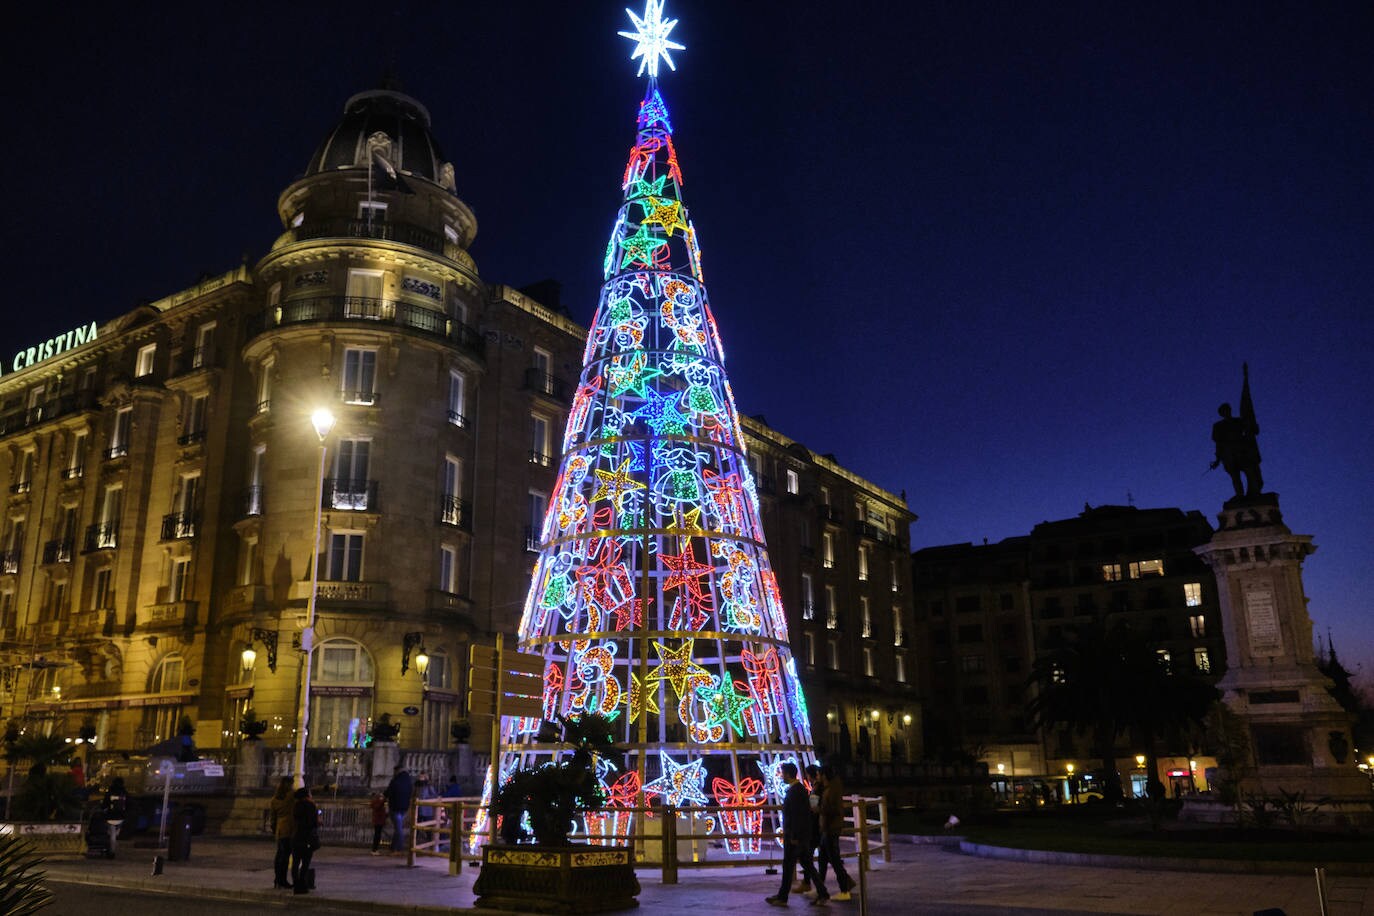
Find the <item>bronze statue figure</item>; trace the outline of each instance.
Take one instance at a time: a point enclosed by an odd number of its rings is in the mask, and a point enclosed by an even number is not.
[[[1260,470],[1261,459],[1257,441],[1259,431],[1250,394],[1247,365],[1243,365],[1244,377],[1239,417],[1233,416],[1230,404],[1225,402],[1217,409],[1222,418],[1213,424],[1212,437],[1215,444],[1215,459],[1209,468],[1222,466],[1231,477],[1236,497],[1261,495],[1263,482]]]

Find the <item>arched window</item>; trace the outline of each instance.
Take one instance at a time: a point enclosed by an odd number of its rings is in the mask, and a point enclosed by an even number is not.
[[[313,747],[360,747],[367,730],[374,684],[374,666],[371,656],[361,644],[351,639],[337,638],[324,641],[313,650],[311,677],[311,708],[308,742]]]
[[[184,709],[179,696],[163,704],[155,702],[144,707],[139,734],[139,743],[142,749],[173,737],[176,733],[176,728]],[[179,694],[184,688],[185,664],[182,656],[173,652],[163,657],[153,670],[148,683],[148,693],[153,694]]]

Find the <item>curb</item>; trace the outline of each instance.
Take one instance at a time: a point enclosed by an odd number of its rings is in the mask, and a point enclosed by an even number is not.
[[[1174,857],[1141,857],[1012,848],[979,844],[960,839],[957,846],[961,853],[975,857],[1041,864],[1074,865],[1107,868],[1238,874],[1293,875],[1310,875],[1315,868],[1325,868],[1329,876],[1352,877],[1374,877],[1374,865],[1354,862],[1338,862],[1326,864],[1259,860],[1198,859]]]

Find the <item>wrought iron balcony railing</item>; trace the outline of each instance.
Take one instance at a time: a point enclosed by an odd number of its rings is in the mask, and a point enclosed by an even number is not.
[[[441,495],[440,522],[464,530],[471,530],[470,506],[467,501],[456,496],[450,495]]]
[[[93,524],[87,527],[83,543],[83,551],[88,553],[103,549],[117,548],[118,538],[118,522],[113,522]]]
[[[568,386],[564,380],[535,368],[526,368],[524,382],[525,388],[560,402],[568,401]]]
[[[289,300],[275,308],[250,317],[247,322],[247,333],[250,338],[273,329],[301,323],[336,322],[365,322],[396,326],[448,341],[479,356],[485,352],[485,341],[477,330],[450,317],[444,312],[403,301],[360,297],[330,296]]]
[[[15,411],[0,418],[0,436],[18,432],[58,419],[73,413],[98,407],[96,392],[92,389],[84,389],[46,401],[29,408]]]
[[[204,441],[207,435],[207,431],[202,429],[185,432],[177,438],[178,445],[185,446],[199,443]]]
[[[47,541],[43,549],[43,564],[68,563],[72,561],[74,549],[74,541],[70,538]]]
[[[163,517],[162,528],[162,540],[190,539],[196,536],[198,525],[198,516],[194,513],[171,513]]]
[[[445,240],[442,234],[411,224],[381,219],[334,219],[306,223],[293,230],[296,240],[302,241],[331,238],[353,238],[389,241],[421,248],[434,253],[443,254],[445,250]]]
[[[365,511],[377,511],[377,500],[378,482],[374,480],[359,480],[343,478],[325,478],[323,488],[323,507],[327,509]]]

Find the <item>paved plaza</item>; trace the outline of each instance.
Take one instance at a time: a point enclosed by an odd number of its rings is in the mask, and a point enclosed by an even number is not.
[[[867,875],[868,913],[873,916],[1031,914],[1184,914],[1188,916],[1249,916],[1265,908],[1280,907],[1290,916],[1320,916],[1315,879],[1310,875],[1225,874],[1019,862],[966,855],[947,847],[896,843],[891,863],[877,863]],[[193,898],[273,901],[295,910],[345,903],[361,911],[432,914],[473,908],[474,868],[450,877],[446,862],[432,858],[407,868],[404,856],[374,856],[355,848],[325,848],[315,857],[318,890],[307,897],[272,890],[272,842],[196,837],[190,862],[167,863],[162,876],[151,876],[153,851],[123,846],[117,860],[54,859],[46,865],[51,881],[145,890]],[[678,885],[663,885],[658,869],[641,869],[641,912],[666,913],[686,907],[736,914],[779,912],[762,901],[777,890],[778,878],[759,867],[682,870]],[[1374,916],[1374,875],[1328,877],[1329,916]],[[860,914],[858,893],[851,903],[831,902],[829,911]],[[803,897],[792,895],[789,910],[816,912]]]

